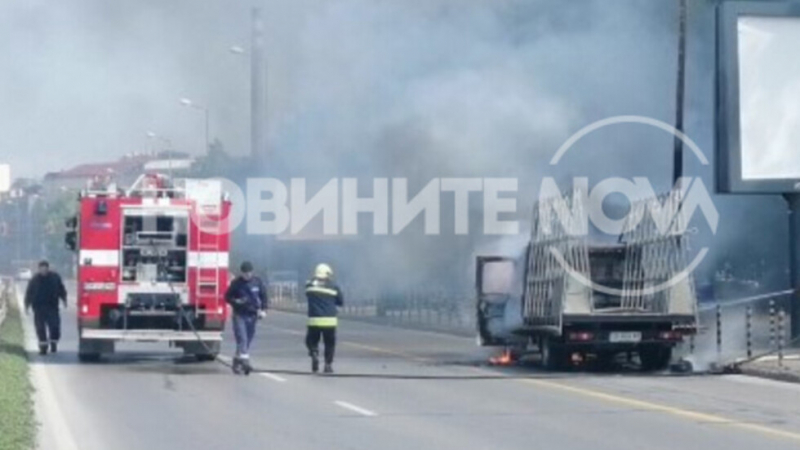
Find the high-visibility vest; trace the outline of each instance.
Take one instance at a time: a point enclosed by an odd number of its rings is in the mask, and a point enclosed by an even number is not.
[[[338,317],[308,317],[308,326],[319,327],[337,327],[338,323]]]

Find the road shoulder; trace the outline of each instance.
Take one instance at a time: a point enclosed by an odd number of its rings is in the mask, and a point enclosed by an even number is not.
[[[33,447],[35,438],[36,430],[33,408],[33,391],[29,378],[28,358],[24,346],[24,338],[21,314],[11,298],[4,310],[4,320],[0,325],[0,412],[0,448],[10,450],[27,450]]]
[[[29,364],[30,381],[34,389],[33,403],[38,432],[36,438],[37,448],[51,450],[79,450],[74,437],[67,424],[56,397],[47,367],[30,355],[35,355],[38,350],[38,346],[32,322],[26,317],[22,317],[22,328],[24,332],[24,349],[28,356]],[[18,301],[18,307],[20,311],[24,308],[19,289],[17,293]]]

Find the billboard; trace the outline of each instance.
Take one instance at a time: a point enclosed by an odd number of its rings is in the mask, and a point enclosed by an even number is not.
[[[800,3],[752,2],[728,2],[720,5],[717,18],[718,41],[717,50],[717,184],[719,191],[735,193],[783,193],[800,192],[800,61],[797,57],[800,53]]]
[[[0,163],[0,193],[5,193],[9,191],[11,186],[11,180],[10,165]]]

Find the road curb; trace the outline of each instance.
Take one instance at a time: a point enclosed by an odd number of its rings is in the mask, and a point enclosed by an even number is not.
[[[788,368],[772,367],[745,366],[741,368],[741,374],[756,377],[785,382],[796,383],[800,383],[800,372],[794,371]]]

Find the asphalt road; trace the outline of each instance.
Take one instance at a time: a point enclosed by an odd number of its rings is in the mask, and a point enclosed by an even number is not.
[[[479,365],[489,354],[466,338],[344,321],[340,327],[340,347],[335,369],[342,374],[395,374],[455,377],[508,376],[500,379],[403,379],[331,377],[287,374],[278,371],[285,369],[307,372],[308,363],[302,343],[303,317],[273,312],[260,326],[254,350],[254,365],[277,372],[237,377],[219,363],[195,363],[182,360],[179,353],[156,344],[120,346],[118,354],[99,364],[78,364],[76,355],[75,308],[64,312],[65,335],[60,353],[46,357],[32,356],[32,373],[37,388],[36,407],[41,423],[40,448],[48,450],[211,449],[463,449],[656,450],[759,450],[800,448],[800,386],[740,377],[681,377],[629,374],[580,373],[548,374],[534,367],[494,369]],[[224,353],[232,353],[229,339]]]

